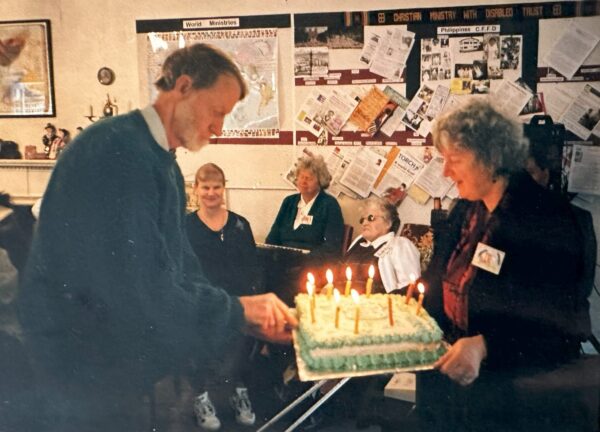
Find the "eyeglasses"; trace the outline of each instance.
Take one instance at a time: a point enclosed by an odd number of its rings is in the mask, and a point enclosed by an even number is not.
[[[376,218],[383,218],[383,216],[379,216],[370,214],[368,216],[359,218],[359,223],[362,224],[363,224],[365,220],[369,222],[373,222]]]

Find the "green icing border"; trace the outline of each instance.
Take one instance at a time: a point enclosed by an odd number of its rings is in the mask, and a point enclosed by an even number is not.
[[[298,332],[298,343],[300,350],[300,355],[310,371],[324,372],[363,371],[370,370],[396,368],[403,368],[433,363],[435,361],[447,351],[441,340],[437,349],[423,351],[419,350],[403,352],[383,354],[373,354],[354,356],[340,356],[321,358],[315,358],[310,355],[308,346],[305,338],[302,332]]]

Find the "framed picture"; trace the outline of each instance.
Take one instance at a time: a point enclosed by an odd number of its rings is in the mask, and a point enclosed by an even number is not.
[[[0,117],[56,117],[53,79],[50,20],[29,20],[27,21],[0,21]]]
[[[107,67],[103,67],[98,70],[97,77],[99,82],[104,85],[110,85],[113,83],[115,79],[115,75],[113,70]]]

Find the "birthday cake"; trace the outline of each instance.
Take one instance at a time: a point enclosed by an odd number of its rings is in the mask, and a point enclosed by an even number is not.
[[[403,369],[434,363],[445,351],[441,330],[433,318],[422,308],[417,312],[417,304],[413,298],[407,306],[404,295],[374,294],[370,296],[361,296],[358,305],[351,296],[342,296],[337,303],[332,296],[321,295],[311,296],[304,294],[298,294],[295,300],[299,324],[296,334],[296,344],[300,356],[309,371],[319,372],[364,371],[379,369]]]

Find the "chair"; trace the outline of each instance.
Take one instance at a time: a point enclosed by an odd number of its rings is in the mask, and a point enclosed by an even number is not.
[[[423,224],[405,223],[400,230],[400,235],[407,238],[412,241],[419,251],[420,255],[421,271],[425,270],[429,264],[433,253],[433,231],[431,226]]]
[[[353,237],[353,226],[346,224],[344,224],[344,228],[342,246],[342,256],[347,251],[352,241]]]

